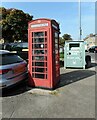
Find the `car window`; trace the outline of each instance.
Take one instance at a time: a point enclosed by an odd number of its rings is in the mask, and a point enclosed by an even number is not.
[[[13,50],[19,51],[20,50],[24,49],[28,49],[28,43],[20,43],[18,44],[13,46],[12,49]]]
[[[23,49],[28,49],[28,43],[23,43],[22,46]]]
[[[0,55],[0,59],[2,59],[2,63],[0,63],[0,65],[5,65],[12,64],[16,63],[23,62],[23,59],[18,56],[19,55],[12,54],[8,53],[10,54],[6,54]]]
[[[23,49],[19,46],[15,45],[12,47],[12,51],[21,51]]]
[[[10,52],[11,48],[11,46],[12,45],[9,44],[5,45],[5,50],[9,50]]]

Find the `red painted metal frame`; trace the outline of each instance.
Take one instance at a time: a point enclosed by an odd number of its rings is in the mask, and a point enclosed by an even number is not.
[[[60,72],[59,56],[59,48],[58,51],[58,65],[56,65],[55,50],[55,41],[54,34],[56,31],[59,35],[59,27],[58,23],[54,20],[46,19],[36,19],[38,20],[34,20],[28,23],[28,34],[29,50],[28,54],[29,62],[28,60],[29,68],[29,84],[32,86],[39,87],[48,88],[52,89],[56,87],[57,83],[59,82]],[[32,77],[32,68],[45,68],[44,70],[46,70],[46,67],[45,65],[43,67],[37,66],[32,66],[32,62],[34,61],[35,63],[35,61],[36,60],[32,60],[32,56],[34,56],[35,56],[35,54],[33,55],[32,50],[33,52],[32,46],[33,42],[32,44],[32,31],[33,33],[36,32],[45,32],[45,31],[47,32],[47,36],[44,37],[47,37],[47,48],[44,50],[47,50],[47,74],[47,79],[46,79],[37,78]],[[32,29],[31,26],[31,25],[40,24],[45,24],[43,23],[48,23],[48,26],[37,27]],[[53,28],[52,24],[54,24],[58,29]],[[56,76],[56,67],[58,70],[57,78]],[[58,38],[58,49],[59,47],[59,36]],[[43,73],[45,76],[45,78],[46,78],[46,71]],[[46,60],[43,60],[44,64],[45,64],[46,64]],[[35,49],[36,50],[42,50],[40,49]],[[42,55],[42,56],[46,56],[46,55]],[[38,62],[42,62],[40,61],[38,60]],[[38,42],[37,44],[39,44]],[[40,74],[42,74],[41,72]]]

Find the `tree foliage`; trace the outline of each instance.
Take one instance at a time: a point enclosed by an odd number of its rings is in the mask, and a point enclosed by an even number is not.
[[[64,34],[61,38],[60,36],[59,43],[62,47],[63,45],[64,47],[65,41],[70,40],[72,40],[71,35],[67,34]]]
[[[12,41],[17,40],[27,41],[27,37],[29,36],[27,36],[28,30],[28,23],[31,19],[32,21],[33,16],[29,15],[30,14],[25,13],[21,10],[10,8],[12,9],[7,9],[3,7],[1,7],[0,10],[0,15],[2,15],[2,19],[0,19],[0,24],[2,31],[2,38],[4,38],[6,40],[10,42],[14,42]]]

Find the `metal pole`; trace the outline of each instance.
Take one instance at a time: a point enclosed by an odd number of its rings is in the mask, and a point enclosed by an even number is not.
[[[79,40],[81,40],[82,31],[81,26],[81,0],[79,0]]]

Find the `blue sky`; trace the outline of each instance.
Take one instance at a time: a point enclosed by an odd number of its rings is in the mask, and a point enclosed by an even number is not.
[[[47,18],[54,19],[60,23],[60,29],[61,33],[60,37],[61,36],[65,33],[66,33],[70,34],[73,39],[79,39],[79,13],[78,8],[79,10],[79,6],[78,2],[3,2],[2,5],[3,7],[8,8],[15,8],[20,9],[29,14],[34,16],[34,19],[41,18]],[[81,3],[81,14],[82,30],[82,38],[84,38],[91,33],[95,33],[95,3],[93,2],[85,2]]]

